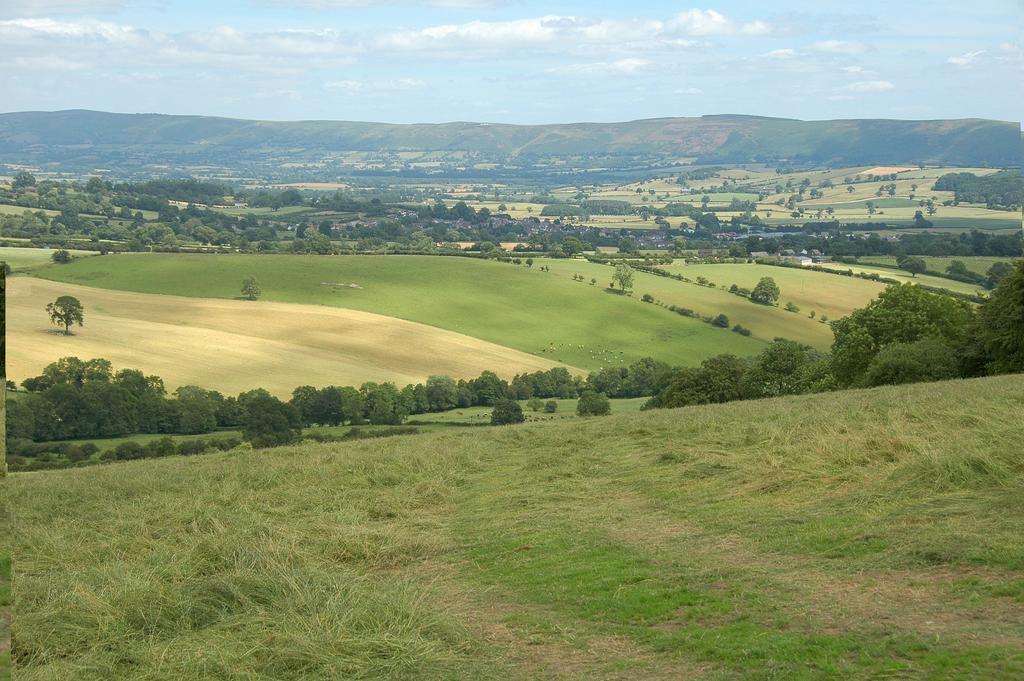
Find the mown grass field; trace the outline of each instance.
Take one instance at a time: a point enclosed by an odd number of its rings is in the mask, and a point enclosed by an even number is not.
[[[769,340],[781,336],[823,349],[830,347],[833,336],[829,326],[820,322],[821,315],[834,320],[864,306],[884,290],[885,284],[802,269],[755,264],[686,264],[680,261],[662,268],[694,280],[701,276],[716,284],[716,288],[703,287],[644,274],[643,284],[637,283],[637,293],[643,293],[647,288],[670,287],[683,291],[709,307],[714,306],[727,314],[729,318],[751,329],[754,335]],[[751,290],[763,276],[773,278],[780,289],[779,307],[773,307],[754,304],[747,299],[728,293],[731,284]],[[801,309],[796,313],[788,312],[783,307],[791,301]],[[685,305],[685,299],[661,298],[667,301]],[[811,311],[815,311],[815,319],[809,317]]]
[[[186,298],[87,287],[22,276],[8,278],[8,376],[17,381],[39,374],[46,365],[63,356],[108,358],[117,368],[138,368],[162,378],[170,391],[181,385],[199,385],[232,394],[258,387],[286,397],[297,385],[358,385],[367,381],[393,381],[400,385],[424,381],[431,374],[443,374],[458,378],[476,377],[485,369],[510,377],[516,373],[550,368],[558,362],[440,328],[355,310],[275,302]],[[78,297],[85,309],[85,325],[66,337],[51,324],[44,306],[64,294]]]
[[[1024,466],[1016,450],[1024,435],[1024,376],[1005,377],[850,392],[498,428],[476,428],[403,438],[137,462],[75,470],[13,475],[16,631],[15,662],[19,679],[195,678],[298,679],[344,678],[489,679],[1019,679],[1024,673]]]
[[[38,209],[28,208],[21,206],[0,203],[0,215],[22,215],[27,211],[34,213],[41,211],[48,216],[51,217],[59,215],[59,211],[47,209]]]
[[[52,263],[52,255],[55,250],[34,248],[0,247],[0,262],[8,262],[13,272],[26,271]],[[93,251],[68,250],[75,257],[89,257],[97,254]]]
[[[998,262],[1012,263],[1015,259],[1010,257],[966,256],[937,257],[933,256],[921,256],[925,261],[929,270],[941,272],[945,272],[950,263],[954,261],[963,262],[967,269],[976,273],[984,275],[992,265]],[[867,265],[879,264],[897,268],[896,256],[865,256],[859,259],[862,264]]]
[[[924,274],[913,275],[909,272],[887,267],[873,266],[869,264],[857,264],[832,263],[821,265],[826,268],[838,271],[846,271],[851,270],[856,273],[877,274],[881,277],[897,280],[902,283],[910,282],[970,295],[977,294],[986,294],[986,289],[981,286],[952,279]]]
[[[282,256],[149,254],[108,256],[78,260],[69,265],[39,269],[34,273],[41,277],[95,287],[206,298],[235,298],[245,277],[257,276],[266,301],[321,305],[365,311],[429,325],[584,369],[627,363],[648,355],[674,364],[695,364],[722,351],[749,356],[764,346],[759,341],[734,334],[595,287],[582,287],[568,278],[534,268],[468,258],[429,256]],[[394,354],[396,346],[379,347],[381,353]]]

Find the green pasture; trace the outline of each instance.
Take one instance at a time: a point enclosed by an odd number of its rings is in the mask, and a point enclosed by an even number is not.
[[[985,256],[951,256],[947,257],[927,256],[919,256],[924,259],[929,270],[945,273],[950,263],[956,260],[963,262],[969,271],[984,275],[992,265],[998,262],[1012,263],[1014,259],[1009,257]],[[862,265],[882,265],[897,268],[896,256],[865,256],[858,259]]]
[[[243,278],[255,275],[263,291],[263,299],[282,302],[328,305],[368,311],[440,327],[586,369],[628,363],[647,355],[675,364],[694,364],[723,351],[746,356],[758,352],[762,342],[676,315],[664,309],[594,287],[582,286],[556,271],[542,272],[538,263],[533,268],[471,258],[430,256],[293,256],[162,254],[135,254],[83,259],[62,267],[48,267],[38,271],[38,276],[95,287],[199,297],[238,298]]]
[[[902,283],[910,282],[970,295],[982,294],[986,292],[983,287],[966,282],[962,282],[942,277],[920,274],[915,276],[908,272],[893,268],[872,266],[867,264],[861,264],[829,263],[821,266],[838,271],[844,271],[851,270],[856,273],[877,274],[881,277],[897,280]]]
[[[52,264],[52,255],[56,249],[8,247],[0,247],[0,262],[7,262],[13,271],[27,271],[38,267]],[[84,258],[98,255],[95,251],[68,249],[75,258]]]

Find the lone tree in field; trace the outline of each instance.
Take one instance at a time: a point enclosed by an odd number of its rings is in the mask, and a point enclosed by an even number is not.
[[[60,296],[53,302],[47,305],[46,308],[52,322],[59,326],[64,326],[64,335],[71,335],[70,328],[74,323],[83,326],[84,320],[84,310],[82,304],[77,298],[70,296]]]
[[[54,252],[51,256],[51,258],[55,263],[64,264],[70,263],[73,259],[72,255],[66,249],[61,249]]]
[[[633,270],[627,263],[620,263],[616,265],[615,272],[613,276],[613,288],[616,283],[622,292],[626,292],[632,288],[634,275]]]
[[[769,277],[762,277],[751,293],[750,300],[756,303],[766,305],[774,305],[777,301],[780,295],[780,290],[773,278]]]
[[[911,273],[914,278],[919,273],[924,273],[927,269],[926,261],[920,257],[906,257],[898,264],[901,268]]]
[[[242,290],[243,296],[248,300],[257,300],[261,294],[261,290],[255,277],[250,276],[243,281]]]

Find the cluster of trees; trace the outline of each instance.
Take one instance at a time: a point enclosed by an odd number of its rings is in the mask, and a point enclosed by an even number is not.
[[[202,434],[225,428],[241,428],[244,439],[259,447],[287,444],[301,438],[303,426],[374,425],[399,425],[412,415],[440,412],[462,407],[493,406],[493,423],[514,423],[524,420],[518,400],[564,399],[594,395],[622,397],[653,395],[664,386],[672,368],[647,357],[627,367],[611,368],[592,373],[585,379],[562,368],[519,374],[508,381],[487,370],[475,379],[455,380],[446,376],[432,376],[423,383],[399,388],[392,383],[365,383],[358,388],[347,386],[298,386],[287,403],[258,388],[233,397],[196,386],[182,386],[169,396],[161,379],[134,369],[114,370],[109,360],[65,357],[46,367],[41,375],[22,381],[25,392],[7,399],[7,437],[11,450],[31,456],[43,450],[30,444],[75,439],[120,437],[137,433]],[[585,413],[603,413],[585,405]],[[597,398],[587,397],[586,404],[592,404]]]
[[[816,249],[823,253],[834,257],[901,256],[915,255],[940,257],[959,256],[1019,257],[1024,255],[1024,241],[1019,230],[996,233],[983,232],[976,230],[960,234],[942,233],[901,234],[899,241],[892,241],[873,234],[865,238],[846,237],[841,234],[838,223],[810,226],[811,231],[823,234],[798,233],[775,236],[750,236],[733,245],[736,249],[733,255],[744,256],[752,252],[764,251],[770,253],[778,253],[788,248],[795,251]]]
[[[522,411],[518,404],[513,408],[504,403],[520,400],[569,399],[591,392],[613,397],[634,397],[652,395],[660,389],[671,369],[668,365],[649,358],[644,358],[626,367],[607,368],[591,373],[585,378],[572,375],[566,368],[558,367],[549,370],[518,374],[508,381],[489,371],[484,371],[477,378],[456,380],[446,376],[431,376],[424,383],[407,385],[400,389],[392,383],[366,383],[358,388],[347,386],[299,386],[293,393],[290,403],[298,412],[304,426],[353,424],[398,425],[410,416],[442,412],[457,408],[477,406],[502,407],[500,411]]]
[[[867,306],[831,324],[836,337],[829,355],[780,338],[756,357],[744,359],[727,353],[708,359],[699,367],[674,370],[663,389],[647,403],[649,407],[673,407],[784,395],[1009,373],[1024,372],[1024,262],[1019,262],[978,309],[947,296],[933,294],[914,284],[892,285]]]
[[[73,439],[117,437],[137,433],[196,434],[208,433],[222,427],[241,428],[245,439],[257,446],[288,443],[300,436],[301,422],[294,408],[260,389],[245,392],[236,397],[226,397],[218,392],[194,386],[181,386],[169,398],[162,379],[133,369],[114,371],[109,360],[65,357],[47,366],[41,375],[22,381],[27,392],[7,400],[7,441],[28,440],[38,442]]]
[[[934,185],[935,190],[955,192],[954,204],[965,203],[984,203],[988,208],[1006,210],[1019,210],[1024,203],[1024,179],[1019,170],[1004,170],[992,174],[980,176],[967,172],[952,173],[941,176]]]

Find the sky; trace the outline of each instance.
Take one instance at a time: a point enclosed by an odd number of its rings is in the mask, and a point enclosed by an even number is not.
[[[697,6],[676,2],[602,2],[505,0],[0,0],[0,111],[84,109],[207,115],[276,120],[322,119],[409,122],[477,121],[534,124],[737,113],[807,119],[866,118],[925,119],[975,117],[1020,121],[1024,111],[1024,0],[958,2],[902,0],[727,2]]]

